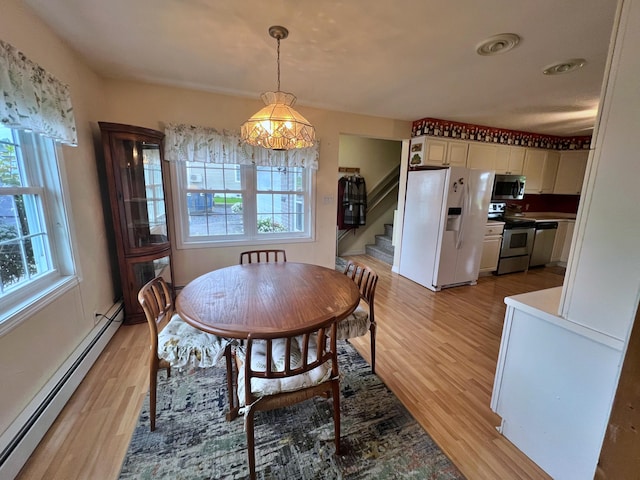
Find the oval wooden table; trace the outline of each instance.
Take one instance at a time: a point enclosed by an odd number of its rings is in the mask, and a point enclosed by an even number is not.
[[[303,327],[312,327],[314,322],[326,321],[328,316],[335,316],[338,321],[355,311],[360,299],[359,289],[350,278],[336,270],[315,265],[290,262],[272,263],[256,263],[232,266],[212,271],[197,278],[186,285],[177,297],[176,310],[185,321],[198,329],[227,338],[245,339],[251,333],[291,332]]]
[[[356,309],[360,299],[360,293],[354,281],[336,270],[315,265],[290,262],[278,262],[237,265],[215,270],[196,278],[185,286],[176,299],[176,311],[186,322],[199,329],[226,338],[245,339],[251,333],[287,333],[325,323],[328,316],[335,316],[337,321],[346,317]],[[231,359],[230,347],[225,350],[227,361],[227,382],[229,397],[229,412],[226,419],[231,420],[237,417],[239,407],[235,390],[236,376]]]

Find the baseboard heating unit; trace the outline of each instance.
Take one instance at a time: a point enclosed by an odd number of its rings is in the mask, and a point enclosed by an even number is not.
[[[98,357],[121,324],[124,316],[123,304],[120,302],[113,305],[109,311],[88,335],[10,426],[0,437],[0,478],[5,479],[15,478],[46,433]]]

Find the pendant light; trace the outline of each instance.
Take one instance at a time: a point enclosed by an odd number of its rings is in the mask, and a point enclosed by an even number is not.
[[[277,91],[262,93],[261,97],[266,106],[257,112],[241,126],[241,140],[248,144],[274,150],[286,150],[310,147],[315,144],[315,129],[304,117],[293,108],[296,99],[295,95],[280,90],[280,40],[288,38],[288,30],[281,26],[273,26],[269,28],[269,35],[277,40]]]

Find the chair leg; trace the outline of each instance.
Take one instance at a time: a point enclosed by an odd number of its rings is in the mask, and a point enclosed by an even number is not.
[[[370,331],[371,353],[371,361],[372,373],[376,374],[375,373],[375,344],[376,332],[377,326],[375,322],[370,324]]]
[[[336,455],[340,455],[341,452],[340,441],[340,389],[339,380],[336,379],[331,382],[332,386],[332,393],[334,429],[335,441]]]
[[[254,429],[254,412],[250,409],[245,416],[245,425],[247,442],[248,464],[249,462],[250,480],[256,480],[255,459],[255,452]]]
[[[225,348],[225,353],[227,384],[228,394],[229,410],[226,416],[226,421],[231,421],[237,418],[239,409],[239,401],[238,401],[235,377],[234,360],[230,343]]]
[[[150,398],[149,402],[150,414],[150,430],[153,431],[155,430],[156,415],[156,400],[157,380],[157,376],[158,368],[156,362],[152,359],[151,361],[149,374],[150,388]]]

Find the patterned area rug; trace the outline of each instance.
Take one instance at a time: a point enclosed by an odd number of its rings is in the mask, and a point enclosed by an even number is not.
[[[343,455],[334,456],[333,424],[330,405],[331,400],[318,398],[293,406],[266,412],[257,412],[255,418],[257,478],[262,479],[379,479],[451,480],[465,478],[379,379],[351,345],[340,341],[341,395],[341,439]],[[162,373],[159,378],[156,429],[152,434],[149,429],[148,396],[144,404],[121,470],[120,479],[235,479],[247,477],[246,439],[241,417],[229,423],[225,419],[227,396],[224,368],[215,367],[188,374],[176,372],[167,380]]]

